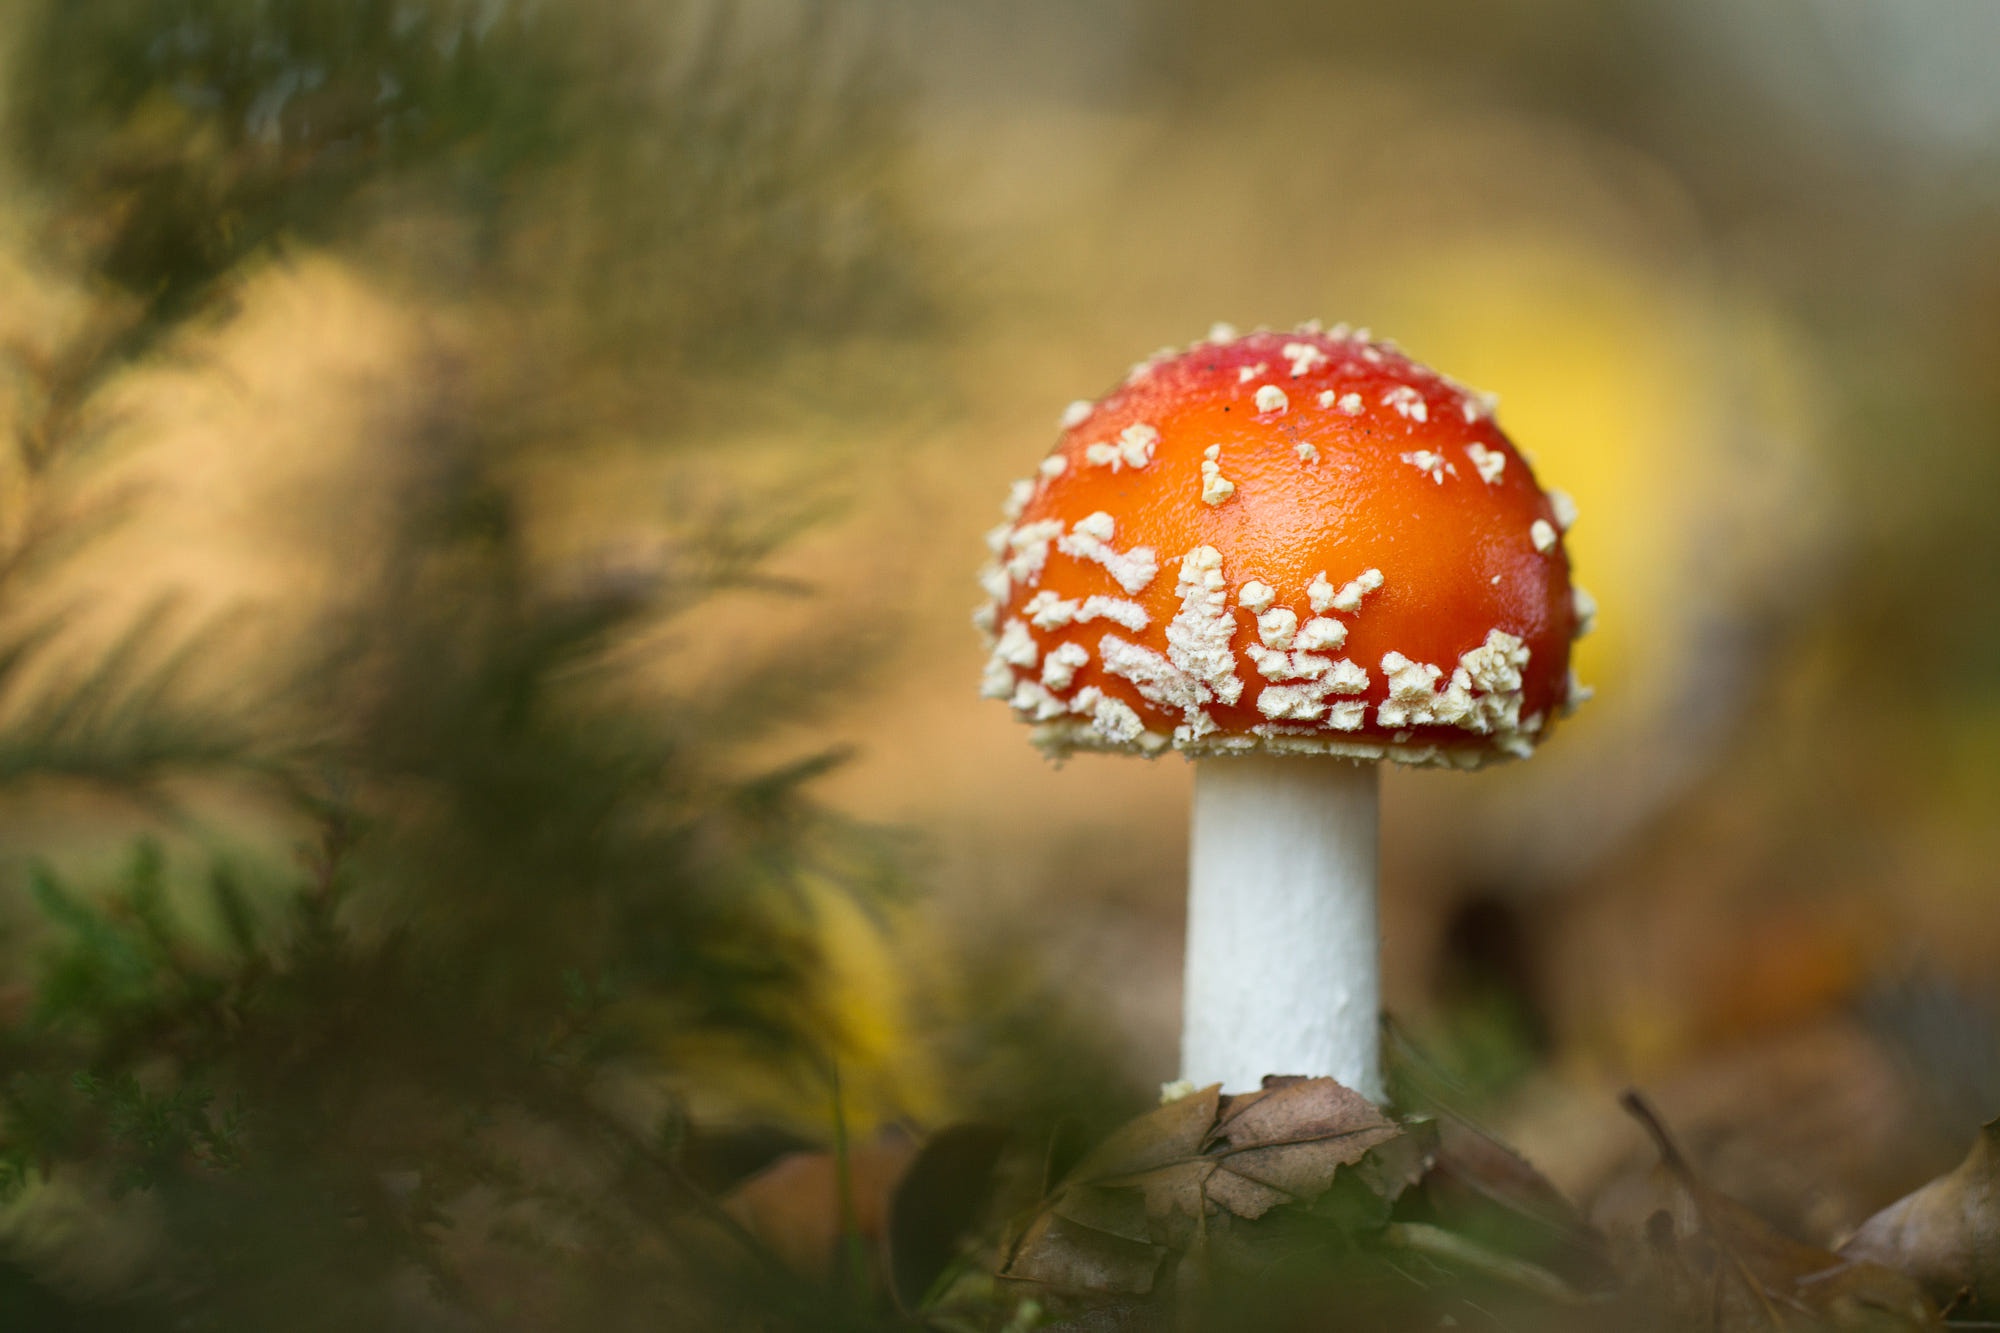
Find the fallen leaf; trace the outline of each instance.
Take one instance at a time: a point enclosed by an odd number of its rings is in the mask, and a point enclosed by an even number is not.
[[[1213,1086],[1158,1108],[1124,1125],[1084,1158],[1058,1186],[1012,1247],[1002,1275],[1080,1292],[1143,1294],[1151,1289],[1167,1254],[1197,1254],[1208,1243],[1211,1228],[1233,1218],[1252,1223],[1281,1205],[1312,1203],[1331,1188],[1340,1169],[1359,1165],[1374,1150],[1402,1138],[1404,1131],[1365,1098],[1330,1079],[1273,1079],[1260,1091],[1226,1098]],[[1400,1192],[1408,1168],[1381,1178]]]
[[[1546,1268],[1581,1292],[1603,1293],[1619,1285],[1606,1236],[1570,1200],[1521,1155],[1482,1128],[1455,1104],[1465,1091],[1399,1024],[1389,1023],[1392,1083],[1410,1103],[1424,1108],[1434,1125],[1434,1146],[1414,1204],[1402,1214],[1431,1220],[1450,1232],[1502,1254]]]
[[[1126,1238],[1071,1220],[1051,1210],[1038,1216],[1023,1235],[1003,1276],[1072,1292],[1143,1296],[1151,1293],[1167,1250],[1164,1246]]]
[[[1627,1110],[1645,1127],[1659,1154],[1661,1168],[1677,1196],[1675,1209],[1654,1214],[1647,1229],[1656,1286],[1687,1316],[1723,1333],[1751,1330],[1822,1327],[1881,1330],[1930,1330],[1944,1327],[1934,1307],[1917,1283],[1893,1269],[1841,1256],[1784,1235],[1746,1207],[1706,1184],[1677,1146],[1660,1118],[1639,1094],[1629,1091],[1622,1100]]]
[[[724,1209],[794,1271],[825,1280],[834,1270],[842,1238],[839,1167],[835,1154],[826,1151],[803,1151],[786,1154],[735,1188],[723,1200]],[[915,1145],[899,1134],[888,1134],[875,1141],[855,1145],[849,1154],[848,1169],[856,1230],[869,1253],[874,1253],[885,1235],[891,1195],[915,1153]]]
[[[1007,1141],[1007,1132],[998,1126],[970,1123],[945,1127],[926,1140],[897,1183],[889,1201],[886,1241],[891,1289],[904,1310],[917,1310],[934,1284],[959,1253],[965,1237],[974,1230],[993,1195],[994,1171]]]
[[[1554,1271],[1582,1291],[1600,1291],[1614,1286],[1617,1280],[1603,1236],[1559,1190],[1517,1153],[1461,1116],[1444,1110],[1437,1119],[1437,1146],[1431,1167],[1421,1181],[1421,1193],[1433,1219],[1449,1230]]]
[[[1217,1084],[1153,1109],[1116,1129],[1073,1168],[1069,1179],[1094,1179],[1135,1173],[1185,1158],[1197,1152],[1214,1126],[1224,1100]]]
[[[1969,1154],[1959,1166],[1870,1217],[1840,1249],[1842,1256],[1889,1266],[1919,1281],[1935,1299],[1977,1311],[2000,1305],[2000,1119],[1983,1126]]]
[[[1308,1201],[1328,1189],[1338,1168],[1357,1164],[1372,1149],[1397,1137],[1402,1131],[1368,1099],[1328,1078],[1279,1082],[1260,1091],[1231,1099],[1215,1128],[1214,1140],[1223,1146],[1218,1171],[1267,1188],[1247,1193],[1258,1211],[1238,1214],[1253,1219],[1285,1199]]]

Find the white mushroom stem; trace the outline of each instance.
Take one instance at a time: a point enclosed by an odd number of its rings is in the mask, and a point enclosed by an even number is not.
[[[1197,1087],[1219,1082],[1227,1093],[1257,1089],[1266,1074],[1329,1076],[1379,1102],[1383,1097],[1379,1057],[1379,943],[1377,918],[1378,766],[1323,756],[1213,757],[1197,761],[1193,807],[1181,1077]]]

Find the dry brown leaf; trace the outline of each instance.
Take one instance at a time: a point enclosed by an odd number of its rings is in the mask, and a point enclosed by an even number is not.
[[[1547,1267],[1584,1291],[1601,1291],[1617,1283],[1604,1238],[1566,1197],[1519,1154],[1459,1115],[1445,1111],[1438,1119],[1438,1144],[1432,1167],[1422,1180],[1423,1197],[1439,1222],[1449,1229]]]
[[[1227,1098],[1214,1086],[1148,1112],[1114,1132],[1065,1178],[1013,1246],[1002,1275],[1077,1291],[1140,1294],[1150,1290],[1168,1253],[1199,1250],[1212,1223],[1230,1217],[1252,1222],[1282,1204],[1310,1202],[1328,1191],[1341,1167],[1355,1167],[1373,1150],[1400,1138],[1404,1132],[1367,1099],[1329,1079],[1272,1079],[1261,1091]]]
[[[1822,1327],[1892,1331],[1943,1328],[1934,1306],[1914,1281],[1880,1264],[1849,1259],[1784,1235],[1747,1208],[1708,1185],[1681,1152],[1655,1112],[1637,1093],[1627,1092],[1623,1104],[1646,1129],[1660,1155],[1660,1165],[1678,1197],[1674,1214],[1657,1213],[1648,1229],[1654,1261],[1661,1269],[1653,1275],[1670,1300],[1720,1333],[1754,1330]]]
[[[1067,1291],[1142,1296],[1151,1293],[1167,1247],[1121,1237],[1071,1220],[1052,1211],[1037,1216],[1017,1245],[1013,1259],[1002,1275]]]
[[[1356,1179],[1386,1206],[1393,1206],[1424,1179],[1436,1164],[1438,1148],[1437,1123],[1429,1117],[1401,1122],[1402,1134],[1374,1147],[1354,1168]]]
[[[1079,1162],[1068,1178],[1098,1179],[1141,1172],[1197,1153],[1214,1124],[1224,1100],[1218,1084],[1160,1106],[1117,1128]]]
[[[1214,1141],[1222,1147],[1217,1175],[1233,1175],[1266,1190],[1243,1192],[1256,1211],[1238,1213],[1253,1220],[1285,1197],[1305,1202],[1328,1190],[1339,1167],[1355,1165],[1372,1149],[1402,1133],[1370,1100],[1328,1078],[1273,1081],[1261,1091],[1232,1098],[1215,1127]]]
[[[996,1169],[1009,1137],[1003,1127],[964,1122],[938,1131],[924,1143],[896,1184],[890,1199],[884,1238],[891,1291],[904,1311],[919,1309],[933,1285],[960,1256],[966,1239],[974,1232],[994,1193]]]
[[[1919,1281],[1938,1301],[1984,1310],[2000,1305],[2000,1119],[1983,1126],[1968,1156],[1958,1167],[1870,1217],[1840,1249],[1842,1256],[1889,1266]]]

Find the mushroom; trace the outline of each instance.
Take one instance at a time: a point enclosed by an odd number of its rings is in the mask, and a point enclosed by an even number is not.
[[[1377,887],[1378,761],[1466,769],[1528,754],[1584,695],[1568,671],[1571,640],[1588,629],[1590,598],[1572,584],[1562,534],[1575,515],[1567,497],[1543,489],[1492,417],[1493,401],[1345,327],[1237,335],[1220,325],[1207,341],[1145,361],[1103,399],[1071,405],[1056,446],[1030,479],[1015,484],[982,581],[990,598],[975,617],[992,646],[983,692],[1009,702],[1052,758],[1089,749],[1152,756],[1175,749],[1195,762],[1181,1079],[1249,1091],[1267,1074],[1325,1075],[1380,1101]]]

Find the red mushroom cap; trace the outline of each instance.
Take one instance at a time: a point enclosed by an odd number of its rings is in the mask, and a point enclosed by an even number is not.
[[[1030,480],[1017,483],[983,579],[991,600],[975,617],[994,643],[984,688],[1037,726],[1035,741],[1059,755],[1079,747],[1153,753],[1305,752],[1463,767],[1528,754],[1581,693],[1569,673],[1570,641],[1589,629],[1590,598],[1572,585],[1563,534],[1575,517],[1567,496],[1539,488],[1527,463],[1492,420],[1492,401],[1360,334],[1307,328],[1290,333],[1216,334],[1187,351],[1148,360],[1099,402],[1072,405],[1055,448]]]

